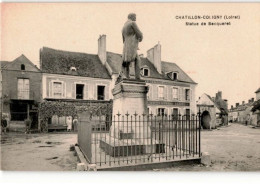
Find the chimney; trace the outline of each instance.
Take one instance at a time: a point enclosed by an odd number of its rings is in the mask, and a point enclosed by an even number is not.
[[[231,109],[233,110],[233,105],[231,105]]]
[[[254,102],[254,98],[251,98],[251,102]]]
[[[222,91],[218,91],[216,94],[216,100],[218,100],[222,99]]]
[[[100,35],[99,39],[98,40],[98,56],[104,66],[106,62],[106,35]]]
[[[251,99],[250,100],[249,98],[248,103],[251,103]]]
[[[242,101],[242,105],[246,104],[245,103],[245,101]]]
[[[236,107],[240,106],[239,105],[239,103],[236,103]]]
[[[148,60],[152,62],[155,67],[160,74],[162,73],[161,70],[161,46],[159,41],[157,45],[156,45],[152,48],[147,51],[147,56]]]

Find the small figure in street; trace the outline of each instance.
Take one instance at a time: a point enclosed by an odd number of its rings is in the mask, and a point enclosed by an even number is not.
[[[1,125],[3,133],[6,134],[7,123],[7,119],[6,118],[2,118]]]
[[[78,116],[75,116],[73,120],[73,130],[76,131],[77,131],[78,121]]]
[[[68,117],[66,117],[67,129],[67,131],[71,131],[72,129],[72,117],[70,116]]]
[[[25,133],[27,134],[30,133],[32,120],[29,118],[25,120],[26,129]]]

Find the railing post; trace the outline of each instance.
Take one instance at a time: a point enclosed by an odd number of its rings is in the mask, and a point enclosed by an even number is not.
[[[198,117],[199,121],[199,157],[201,157],[201,113],[199,110],[199,119]]]

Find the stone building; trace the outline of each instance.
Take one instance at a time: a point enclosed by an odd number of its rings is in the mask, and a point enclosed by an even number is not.
[[[228,123],[227,118],[227,100],[223,100],[222,97],[222,93],[223,92],[219,91],[216,93],[216,97],[212,97],[205,93],[200,97],[199,98],[197,102],[197,110],[201,112],[202,126],[205,128],[210,129],[218,127],[220,125],[225,125]]]
[[[250,123],[251,124],[255,126],[258,126],[259,128],[260,124],[260,88],[259,88],[255,91],[256,97],[256,101],[252,104],[251,115],[252,113]]]
[[[24,120],[28,118],[32,119],[32,128],[37,129],[38,127],[38,123],[37,108],[42,99],[41,91],[41,87],[42,77],[41,72],[28,58],[23,55],[10,62],[1,62],[2,74],[2,89],[3,103],[2,105],[3,109],[3,113],[8,115],[9,122],[8,126],[10,129],[19,130],[19,129],[24,130]]]
[[[112,99],[112,89],[114,88],[115,82],[121,69],[121,54],[118,54],[106,51],[106,35],[101,35],[98,40],[98,54],[90,54],[64,51],[43,47],[40,52],[40,57],[41,69],[43,73],[43,82],[42,86],[43,92],[43,99],[48,100],[79,101],[81,102],[85,100],[108,100]],[[150,113],[161,115],[164,114],[196,114],[195,97],[195,89],[197,84],[175,63],[166,62],[161,60],[161,46],[158,42],[156,46],[147,51],[147,57],[141,57],[141,62],[140,66],[141,72],[141,79],[145,80],[149,87],[148,100],[148,108]],[[134,77],[134,71],[133,66],[130,69],[130,75]]]
[[[256,126],[256,118],[253,114],[252,109],[255,103],[254,98],[250,98],[246,104],[245,101],[242,101],[242,104],[238,103],[237,102],[234,108],[233,104],[229,110],[229,121],[231,122],[235,122],[245,124],[251,124],[255,123]]]
[[[70,52],[43,47],[40,51],[40,67],[42,71],[42,82],[43,98],[45,101],[60,102],[64,102],[76,105],[79,107],[90,107],[90,104],[106,104],[112,99],[111,88],[111,77],[106,68],[101,61],[102,57],[98,54],[91,54],[75,52]],[[67,129],[67,123],[72,121],[71,116],[63,117],[53,116],[48,123],[48,129]],[[83,112],[81,116],[84,117]]]
[[[159,42],[157,45],[147,51],[147,57],[143,57],[143,55],[140,55],[141,61],[140,67],[141,71],[141,79],[144,80],[149,87],[149,91],[147,96],[148,102],[148,112],[158,115],[167,114],[165,115],[178,114],[196,114],[195,97],[195,89],[197,85],[176,63],[161,61],[161,46]],[[121,69],[121,54],[114,53],[106,51],[104,46],[106,43],[106,36],[102,35],[99,39],[99,50],[102,54],[104,60],[104,64],[108,70],[112,78],[111,88],[113,88],[117,77]],[[134,69],[134,64],[130,69],[130,75],[132,78],[135,74]]]

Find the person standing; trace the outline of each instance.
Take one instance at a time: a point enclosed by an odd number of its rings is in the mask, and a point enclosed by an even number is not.
[[[78,116],[75,116],[73,120],[73,130],[76,131],[77,131],[78,121]]]
[[[67,126],[67,131],[71,131],[72,129],[72,118],[73,117],[70,116],[66,117],[67,122],[66,120]]]

